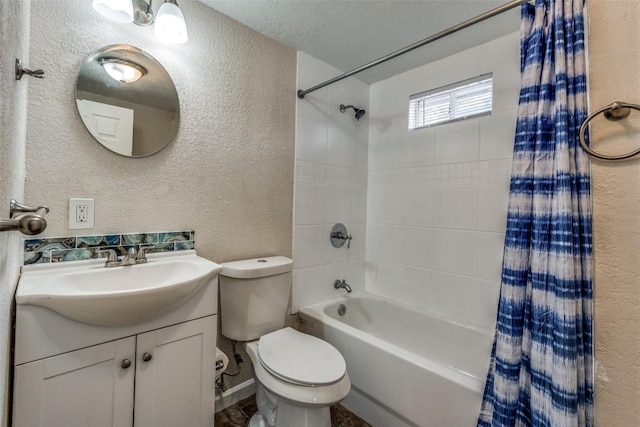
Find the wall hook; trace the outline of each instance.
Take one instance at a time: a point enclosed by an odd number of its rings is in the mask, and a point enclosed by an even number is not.
[[[33,70],[33,71],[29,69],[23,68],[20,60],[16,58],[15,65],[15,74],[16,80],[21,80],[22,76],[26,74],[35,78],[44,79],[44,71],[41,69]]]

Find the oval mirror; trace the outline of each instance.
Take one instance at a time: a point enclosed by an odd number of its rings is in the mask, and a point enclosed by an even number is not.
[[[179,99],[174,83],[165,68],[153,57],[140,49],[129,45],[113,45],[102,48],[90,56],[81,67],[76,84],[76,104],[83,123],[94,138],[106,148],[120,155],[131,157],[142,157],[151,155],[161,150],[173,139],[179,124]]]

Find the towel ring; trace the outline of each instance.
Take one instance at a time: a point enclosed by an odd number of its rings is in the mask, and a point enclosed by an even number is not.
[[[581,126],[579,133],[579,142],[585,152],[594,157],[604,160],[621,160],[630,158],[640,153],[640,148],[626,154],[614,156],[598,153],[592,150],[587,144],[584,138],[588,124],[598,115],[602,113],[608,121],[618,121],[627,118],[630,114],[630,109],[640,111],[640,105],[621,102],[613,102],[613,103],[597,110],[587,117]]]

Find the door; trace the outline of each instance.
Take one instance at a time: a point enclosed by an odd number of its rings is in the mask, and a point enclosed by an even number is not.
[[[134,116],[134,110],[107,104],[82,99],[78,99],[77,102],[78,109],[86,126],[94,137],[109,149],[117,153],[127,156],[131,156],[133,148]]]
[[[71,427],[119,427],[132,425],[134,381],[135,337],[130,337],[20,365],[15,368],[14,403],[14,427],[58,426]]]
[[[203,318],[138,335],[136,352],[137,364],[136,372],[135,427],[213,427],[214,419],[215,362],[216,315]]]

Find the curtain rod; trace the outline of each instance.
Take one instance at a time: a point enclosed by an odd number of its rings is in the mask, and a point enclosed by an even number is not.
[[[344,79],[378,65],[418,48],[449,35],[492,17],[512,9],[531,0],[513,0],[475,17],[453,26],[438,33],[421,40],[399,50],[350,71],[305,90],[298,90],[297,93],[298,98],[303,99],[307,94]]]

